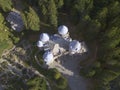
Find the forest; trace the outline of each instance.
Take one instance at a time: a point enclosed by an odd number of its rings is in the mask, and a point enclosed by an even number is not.
[[[29,38],[28,34],[32,35],[32,31],[34,33],[42,32],[47,29],[49,30],[46,32],[54,33],[58,26],[65,23],[64,19],[65,15],[68,17],[69,21],[72,25],[76,27],[76,31],[74,32],[77,32],[76,37],[87,42],[89,49],[91,53],[87,59],[87,60],[81,62],[81,64],[79,64],[83,67],[80,69],[80,73],[83,77],[88,78],[90,79],[93,85],[91,90],[119,90],[120,88],[120,34],[120,0],[20,0],[22,4],[21,6],[15,6],[17,0],[0,0],[0,55],[2,55],[2,52],[6,49],[8,49],[19,42],[23,37]],[[17,7],[21,13],[24,23],[24,29],[22,32],[18,33],[12,30],[6,19],[7,14],[16,7]],[[44,79],[42,79],[37,77],[34,79],[29,80],[27,84],[28,86],[34,83],[37,78],[37,84],[29,90],[47,90]],[[59,83],[64,83],[66,88],[66,80],[63,80],[64,82],[60,79],[57,79],[61,82],[57,82],[60,90],[66,89]],[[30,42],[34,43],[37,41],[30,38]],[[16,84],[15,82],[12,87],[7,90],[13,90],[13,88]],[[39,83],[43,83],[41,87],[42,88],[38,87]],[[58,75],[58,77],[64,79],[63,77]],[[17,90],[25,90],[21,88]]]

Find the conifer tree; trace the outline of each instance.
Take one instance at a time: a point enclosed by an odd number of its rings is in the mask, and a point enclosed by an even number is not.
[[[0,9],[1,7],[3,11],[6,12],[11,10],[12,8],[12,0],[0,0]]]
[[[2,40],[7,40],[8,39],[8,35],[9,35],[8,29],[5,24],[4,18],[0,12],[0,42],[4,41]]]
[[[61,8],[63,6],[64,2],[64,0],[54,0],[55,3],[57,8]]]
[[[56,27],[57,25],[57,11],[56,6],[54,0],[49,0],[48,5],[48,13],[49,19],[48,19],[50,24]]]
[[[29,29],[37,31],[40,30],[40,20],[37,14],[33,8],[31,7],[29,7],[29,11],[24,13],[26,14],[24,16],[23,14],[23,19],[27,30],[28,29]]]

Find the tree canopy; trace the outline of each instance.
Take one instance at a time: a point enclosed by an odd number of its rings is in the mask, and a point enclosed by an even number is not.
[[[115,90],[120,89],[120,82],[117,80],[120,80],[120,69],[119,71],[120,65],[120,13],[120,0],[22,0],[24,9],[21,10],[22,16],[24,21],[25,29],[31,31],[33,30],[35,32],[40,30],[40,28],[44,30],[45,26],[47,26],[47,29],[52,26],[52,29],[58,26],[59,24],[63,24],[64,23],[68,25],[74,25],[76,29],[77,35],[81,34],[83,38],[88,44],[89,45],[90,44],[93,49],[90,48],[91,52],[95,52],[95,56],[94,56],[90,59],[94,60],[88,65],[87,66],[83,65],[83,67],[81,70],[81,75],[86,76],[84,77],[90,78],[95,82],[94,89],[92,90]],[[8,42],[9,41],[11,37],[17,41],[18,41],[16,37],[16,33],[11,32],[9,25],[6,21],[5,19],[6,15],[6,13],[10,11],[14,8],[16,3],[13,1],[19,1],[17,0],[0,0],[0,55],[4,49],[9,45]],[[29,80],[28,79],[27,86],[28,84],[30,90],[47,90],[46,84],[45,80],[39,77],[37,77]],[[59,88],[63,89],[63,88],[67,86],[66,83],[66,79],[61,76],[61,74],[56,71],[55,71],[51,73],[50,73],[52,77],[55,81]],[[70,22],[65,22],[64,16],[67,16],[67,20]],[[54,33],[53,29],[49,32]],[[97,50],[93,50],[96,46]],[[25,34],[24,31],[23,29],[23,34]],[[94,44],[95,42],[95,46],[94,48]],[[80,38],[79,35],[78,38]],[[15,82],[14,85],[16,85]],[[63,19],[62,23],[61,22]]]
[[[23,13],[23,18],[25,25],[26,29],[31,30],[35,30],[36,31],[40,30],[40,21],[39,17],[36,12],[32,7],[31,8],[30,6],[28,11],[25,11],[24,15]]]
[[[12,4],[13,6],[12,1],[13,0],[0,0],[0,8],[5,12],[7,12],[11,10],[12,8]]]

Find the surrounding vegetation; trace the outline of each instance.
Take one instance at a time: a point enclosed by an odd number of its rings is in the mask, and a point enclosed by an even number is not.
[[[60,23],[59,18],[64,18],[62,17],[57,17],[62,13],[69,16],[69,21],[77,28],[76,32],[82,35],[84,40],[87,42],[88,46],[89,47],[92,54],[90,54],[90,55],[86,61],[82,62],[84,64],[81,64],[83,68],[80,70],[80,74],[86,77],[86,78],[90,78],[93,82],[93,89],[91,90],[119,90],[120,86],[120,33],[120,0],[21,0],[24,6],[23,5],[24,8],[20,11],[24,21],[25,27],[22,33],[21,34],[17,34],[11,30],[9,25],[5,18],[6,18],[6,16],[14,7],[15,2],[12,2],[12,0],[0,0],[0,56],[4,50],[9,48],[20,40],[22,35],[26,35],[26,30],[37,32],[44,30],[45,27],[52,27],[54,30]],[[65,78],[58,72],[55,70],[51,70],[47,77],[51,80],[54,80],[58,89],[62,89],[66,88],[67,84],[66,85],[67,82]],[[35,78],[30,79],[27,83],[30,89],[28,90],[47,90],[45,80],[39,77],[35,77]],[[17,82],[15,84],[13,81],[13,86],[16,86]],[[13,90],[13,87],[11,87],[11,90]],[[49,32],[55,32],[53,31],[55,30],[51,31]],[[23,90],[21,89],[16,89],[19,90]],[[19,85],[21,85],[20,82]],[[54,77],[49,77],[52,76]]]

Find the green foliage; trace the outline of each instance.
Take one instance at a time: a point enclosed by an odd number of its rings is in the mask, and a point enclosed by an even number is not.
[[[67,81],[61,74],[58,70],[54,68],[55,69],[49,69],[48,72],[48,76],[52,81],[53,79],[56,85],[59,89],[65,89],[67,86]]]
[[[4,22],[4,18],[0,12],[0,24],[3,24]]]
[[[73,20],[76,19],[75,21],[78,23],[81,19],[82,20],[85,15],[89,15],[88,14],[92,8],[93,6],[93,0],[74,0],[74,2],[72,4],[72,9],[71,7],[72,11],[71,9],[71,15],[74,17]]]
[[[88,24],[85,24],[84,28],[82,28],[84,29],[80,31],[83,33],[84,37],[87,41],[92,41],[96,40],[97,37],[98,39],[99,29],[101,25],[100,22],[99,23],[96,19],[95,21],[91,21],[89,24],[89,21],[88,21]],[[91,20],[90,19],[89,17],[88,17],[89,19],[87,20]],[[85,22],[86,22],[86,21],[85,20]],[[86,28],[86,26],[87,26],[87,27]]]
[[[0,9],[1,7],[3,11],[6,12],[10,11],[12,8],[12,0],[0,0]]]
[[[119,1],[115,1],[109,5],[109,15],[112,17],[117,17],[115,16],[119,15],[120,11],[120,2]]]
[[[96,19],[97,19],[100,24],[101,22],[101,26],[103,26],[101,28],[107,27],[106,26],[106,22],[105,24],[107,18],[108,12],[108,8],[107,7],[103,7],[102,9],[97,12]],[[99,26],[100,28],[100,25]]]
[[[44,79],[40,77],[35,77],[27,81],[28,89],[29,90],[47,90],[47,87],[45,79]]]
[[[109,49],[116,48],[117,44],[118,45],[120,41],[120,34],[119,36],[120,32],[120,28],[118,27],[112,27],[105,32],[107,33],[104,33],[103,39],[102,43],[104,47],[105,46],[106,49]]]
[[[18,35],[16,33],[14,34],[12,33],[9,36],[11,41],[13,42],[13,44],[17,44],[19,41],[20,39],[19,35]],[[16,35],[15,34],[16,34]]]
[[[8,40],[8,38],[9,34],[8,29],[5,24],[4,18],[0,12],[0,41],[7,40]]]
[[[95,70],[91,70],[91,72],[90,70],[87,76],[87,77],[91,77],[95,75],[96,71]]]
[[[18,78],[19,77],[15,77],[13,78],[8,81],[8,85],[7,89],[4,90],[27,90],[24,83],[23,83],[22,79]]]
[[[105,7],[103,8],[101,9],[103,10],[99,10],[97,16],[97,18],[101,20],[106,18],[108,13],[108,9],[109,8]]]
[[[6,23],[4,19],[4,18],[0,12],[0,57],[2,53],[5,49],[10,48],[11,48],[12,44],[12,43],[9,38],[10,34],[8,27],[7,28]]]
[[[83,14],[84,13],[85,13],[90,10],[93,6],[93,0],[88,0],[90,1],[86,0],[76,0],[75,3],[74,8],[79,12]]]
[[[102,82],[103,80],[104,85],[109,84],[109,82],[113,80],[119,76],[113,71],[109,70],[105,70],[103,71],[99,74],[99,78]]]
[[[84,15],[86,16],[83,16],[82,20],[85,21],[91,21],[91,19],[89,15]]]
[[[59,79],[61,76],[60,72],[56,69],[55,68],[53,69],[49,69],[48,71],[48,75],[49,75],[51,79],[55,80],[55,81]]]
[[[43,0],[39,0],[38,3],[40,10],[42,14],[43,15],[47,15],[48,9],[47,10],[48,0],[44,0],[43,2]]]
[[[62,0],[60,0],[60,2],[58,2],[58,3],[56,2],[55,4],[54,0],[45,0],[43,1],[43,0],[41,0],[39,1],[39,7],[43,18],[42,19],[49,24],[55,27],[57,26],[57,7],[56,4],[61,4],[62,2],[61,2]],[[58,7],[60,7],[59,5]],[[58,0],[59,1],[59,0]]]
[[[67,87],[67,81],[64,77],[60,77],[56,83],[57,83],[57,87],[60,87],[58,88],[63,89]]]
[[[120,75],[115,72],[110,70],[104,70],[98,74],[96,78],[98,79],[96,80],[100,80],[95,84],[94,90],[111,90],[111,87],[110,83],[114,81],[112,80],[114,80]],[[112,86],[113,87],[114,87],[114,85]],[[114,90],[115,89],[113,89],[113,90]]]
[[[40,20],[37,14],[32,7],[29,7],[29,11],[27,13],[27,11],[23,14],[22,15],[26,29],[31,30],[39,31],[40,29]]]
[[[96,71],[91,67],[88,68],[90,69],[86,68],[82,68],[80,71],[80,73],[81,75],[86,77],[89,78],[93,77],[96,73]]]
[[[0,57],[1,55],[5,49],[7,49],[11,48],[13,44],[9,41],[5,40],[1,42],[0,40]]]
[[[119,33],[120,33],[118,29],[120,28],[117,27],[113,27],[106,32],[106,36],[109,38],[113,38],[114,37]]]
[[[63,6],[64,2],[64,0],[54,0],[55,3],[57,8],[61,8]]]
[[[115,65],[119,62],[118,61],[113,59],[114,60],[107,60],[106,63],[110,65]]]
[[[101,63],[99,61],[95,61],[93,64],[93,67],[96,68],[100,68],[101,67]]]
[[[99,81],[99,83],[95,84],[94,90],[110,90],[111,88],[109,84],[105,85],[100,83],[103,83]]]
[[[50,24],[56,27],[57,25],[57,11],[56,6],[54,0],[49,0],[48,4],[49,6],[48,7],[48,11],[49,19],[48,19]]]
[[[60,78],[61,76],[62,75],[58,72],[55,72],[54,77],[56,80]]]
[[[36,31],[40,30],[40,21],[39,17],[40,15],[42,21],[52,26],[56,27],[59,21],[58,20],[58,14],[62,12],[62,13],[69,14],[70,17],[73,17],[73,20],[76,21],[75,26],[78,26],[83,25],[82,31],[80,27],[78,30],[83,34],[85,40],[90,42],[91,43],[97,43],[97,45],[98,49],[96,53],[96,57],[97,61],[95,61],[90,65],[81,69],[81,75],[85,76],[86,77],[92,78],[98,82],[100,82],[96,86],[94,90],[110,90],[110,83],[113,81],[117,81],[116,78],[118,78],[120,74],[120,69],[119,71],[120,65],[120,36],[120,0],[33,0],[26,0],[26,9],[29,7],[28,11],[26,10],[22,11],[25,12],[22,14],[24,21],[26,29],[34,30]],[[10,34],[9,29],[6,25],[6,23],[4,18],[1,13],[0,15],[0,55],[3,51],[3,50],[7,48],[11,42],[9,38],[15,43],[19,42],[19,37],[16,37],[15,34]],[[65,78],[61,76],[61,74],[55,69],[48,70],[46,77],[47,76],[51,81],[55,82],[56,86],[57,86],[62,89],[66,87],[67,82]],[[28,81],[28,85],[30,89],[31,90],[39,90],[37,89],[43,90],[47,90],[45,80],[38,77],[37,77]],[[12,8],[12,1],[10,0],[0,0],[0,9],[6,12],[10,11]],[[33,62],[34,66],[40,69],[35,62]],[[14,87],[17,84],[13,83]],[[36,13],[35,10],[39,12]],[[18,88],[20,88],[21,89],[19,85]],[[111,85],[115,86],[114,84]],[[11,89],[14,90],[14,88]],[[119,84],[118,87],[120,86]]]

